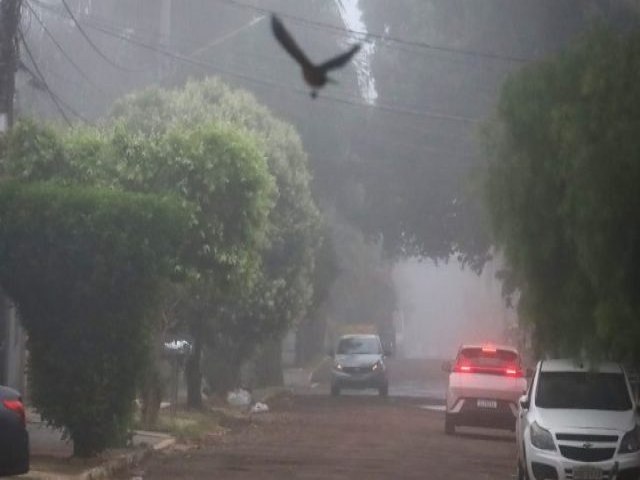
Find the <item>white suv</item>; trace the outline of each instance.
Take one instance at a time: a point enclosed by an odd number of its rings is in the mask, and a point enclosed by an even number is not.
[[[640,434],[636,407],[628,380],[623,368],[616,363],[603,363],[591,365],[570,360],[545,360],[538,363],[534,378],[527,394],[521,398],[516,437],[518,449],[518,478],[536,480],[550,479],[593,480],[628,480],[640,478]]]
[[[518,400],[527,390],[526,372],[516,349],[506,346],[484,345],[464,345],[460,347],[454,367],[447,363],[442,368],[449,373],[449,379],[446,397],[445,433],[454,434],[456,426],[468,426],[498,428],[514,430],[518,409]]]

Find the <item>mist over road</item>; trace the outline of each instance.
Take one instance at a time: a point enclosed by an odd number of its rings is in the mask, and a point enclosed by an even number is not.
[[[441,371],[442,360],[432,359],[416,359],[388,358],[386,362],[389,375],[389,396],[394,397],[404,397],[416,399],[421,399],[426,403],[438,405],[444,403],[447,381],[447,375]],[[328,357],[314,372],[302,369],[290,369],[285,371],[285,386],[300,394],[321,395],[329,395],[330,389],[330,370],[332,362]],[[377,396],[377,390],[364,390],[364,391],[343,389],[342,396]]]

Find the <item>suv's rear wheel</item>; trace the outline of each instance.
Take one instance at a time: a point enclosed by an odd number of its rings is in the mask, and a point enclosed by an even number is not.
[[[447,435],[451,435],[455,434],[455,424],[450,414],[446,413],[445,418],[445,432]]]

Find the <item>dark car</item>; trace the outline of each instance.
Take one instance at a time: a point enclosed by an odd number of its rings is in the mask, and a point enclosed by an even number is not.
[[[25,411],[21,396],[18,392],[8,387],[0,386],[0,476],[6,476],[23,474],[29,472],[29,440],[28,433],[26,429],[26,422]]]
[[[335,351],[333,367],[331,373],[331,393],[335,396],[339,395],[342,388],[359,389],[378,389],[380,396],[388,396],[388,381],[385,362],[385,353],[378,335],[345,335],[339,339],[337,347]]]

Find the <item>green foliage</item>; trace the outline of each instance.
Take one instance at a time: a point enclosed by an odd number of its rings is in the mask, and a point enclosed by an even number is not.
[[[260,250],[262,268],[251,288],[238,289],[222,299],[218,298],[216,309],[206,328],[208,343],[230,363],[229,368],[234,368],[253,351],[257,344],[268,338],[278,338],[289,327],[304,315],[312,300],[313,289],[312,280],[315,253],[321,241],[319,214],[310,193],[310,177],[307,166],[307,158],[298,135],[292,127],[276,119],[268,109],[257,103],[254,97],[246,92],[232,89],[217,79],[208,79],[201,82],[189,82],[184,89],[172,91],[153,89],[127,97],[114,108],[112,117],[129,132],[138,131],[148,135],[158,135],[178,124],[187,128],[214,121],[220,122],[255,138],[266,158],[269,171],[274,178],[277,191],[274,208],[270,211],[266,245]]]
[[[103,189],[60,186],[52,183],[0,183],[0,283],[15,303],[28,333],[30,383],[32,400],[45,420],[66,430],[73,440],[76,455],[86,456],[99,452],[126,433],[137,381],[146,358],[148,330],[157,310],[160,282],[173,274],[191,214],[175,199]],[[46,145],[58,153],[54,137],[44,136],[50,140]]]
[[[221,295],[251,288],[260,267],[260,250],[265,243],[270,212],[273,206],[274,186],[259,144],[244,131],[219,122],[173,123],[158,131],[149,133],[125,125],[123,121],[114,120],[96,128],[78,128],[62,133],[27,122],[17,125],[9,136],[1,168],[4,175],[28,181],[50,180],[72,188],[79,185],[139,193],[174,196],[182,206],[191,205],[189,220],[183,229],[184,242],[176,269],[178,273],[186,277],[189,286],[188,301],[196,303],[199,320]],[[59,424],[64,424],[57,411],[49,416]],[[176,292],[169,301],[173,303],[180,294]],[[135,389],[136,384],[132,381],[127,388]],[[132,313],[131,322],[138,318]]]
[[[601,355],[640,361],[640,352],[637,347],[640,337],[640,300],[636,291],[640,269],[640,220],[637,215],[640,202],[640,161],[640,137],[636,134],[640,117],[640,88],[636,81],[640,68],[640,33],[621,36],[600,28],[593,31],[570,51],[553,59],[527,68],[510,79],[503,89],[496,122],[488,129],[487,141],[491,158],[487,172],[486,193],[497,243],[504,249],[511,272],[509,280],[521,293],[520,307],[523,317],[533,322],[541,349],[558,353]]]
[[[183,264],[196,266],[195,275],[214,276],[220,289],[231,282],[247,283],[257,269],[259,257],[256,253],[264,238],[269,213],[272,206],[272,180],[257,144],[243,133],[218,123],[202,123],[190,126],[178,124],[170,125],[161,132],[148,135],[117,121],[99,129],[80,128],[64,133],[60,142],[53,130],[27,122],[19,123],[10,136],[2,169],[3,174],[30,181],[53,179],[68,185],[92,185],[145,193],[173,194],[185,204],[193,203],[196,207],[188,229],[189,245],[184,251]]]

